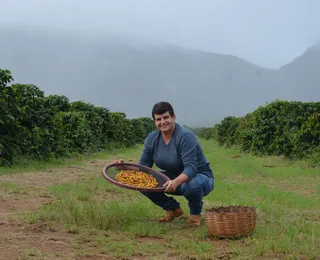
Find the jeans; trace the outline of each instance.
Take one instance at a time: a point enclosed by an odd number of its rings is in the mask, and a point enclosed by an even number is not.
[[[203,198],[211,192],[214,188],[214,179],[210,178],[203,174],[199,173],[197,175],[187,182],[182,184],[178,186],[175,192],[171,193],[166,193],[173,195],[184,196],[188,201],[188,205],[190,209],[190,215],[200,215],[202,211],[203,203]],[[163,192],[160,193],[156,192],[155,193],[151,192],[140,192],[148,198],[154,203],[165,210],[165,211],[172,210],[176,209],[180,207],[180,203],[179,203],[173,198],[168,196]],[[174,177],[169,175],[166,171],[160,171],[169,177],[170,179],[174,179]]]

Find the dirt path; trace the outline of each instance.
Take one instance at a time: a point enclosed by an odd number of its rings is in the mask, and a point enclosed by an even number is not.
[[[39,207],[50,200],[44,193],[44,189],[49,185],[80,180],[87,178],[91,174],[101,174],[101,168],[108,162],[102,161],[90,162],[84,167],[73,166],[57,169],[51,169],[42,172],[26,173],[0,176],[0,259],[6,260],[17,259],[112,259],[112,258],[97,254],[95,257],[77,257],[76,252],[72,245],[72,241],[75,239],[75,235],[69,233],[62,228],[56,228],[53,230],[46,225],[30,224],[21,214],[36,210]]]

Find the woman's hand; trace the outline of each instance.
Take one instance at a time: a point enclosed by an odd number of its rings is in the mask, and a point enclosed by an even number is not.
[[[119,160],[115,160],[110,163],[112,164],[120,164],[124,162],[124,160],[122,159],[117,159]]]
[[[167,181],[163,186],[166,187],[165,193],[166,192],[175,192],[175,191],[179,185],[178,184],[176,180],[169,180],[171,181]]]
[[[178,186],[188,181],[189,179],[187,175],[183,173],[178,176],[178,177],[173,180],[168,181],[162,186],[167,187],[165,191],[166,192],[175,192]]]
[[[117,159],[119,160],[115,160],[110,163],[112,164],[120,164],[124,163],[124,160],[122,159]],[[115,169],[120,170],[121,168],[116,166]]]

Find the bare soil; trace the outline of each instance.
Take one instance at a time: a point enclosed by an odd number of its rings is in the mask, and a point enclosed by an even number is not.
[[[25,218],[21,217],[25,213],[33,211],[37,209],[43,204],[51,199],[43,195],[44,188],[50,185],[81,180],[88,177],[91,172],[100,173],[103,165],[107,162],[99,161],[101,162],[89,162],[86,167],[73,166],[69,166],[59,169],[51,169],[41,172],[32,172],[0,176],[0,183],[8,183],[18,185],[24,192],[0,190],[0,259],[6,260],[17,259],[112,259],[114,258],[99,254],[88,256],[77,256],[76,250],[72,244],[75,238],[75,234],[71,234],[62,227],[51,228],[46,225],[34,224],[30,224]]]

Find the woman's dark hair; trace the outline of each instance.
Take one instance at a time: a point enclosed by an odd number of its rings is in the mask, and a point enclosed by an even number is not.
[[[152,112],[152,116],[153,120],[155,119],[154,115],[157,114],[157,115],[161,115],[167,112],[169,112],[170,116],[173,116],[174,114],[174,110],[171,104],[168,102],[161,101],[161,102],[156,103],[153,107]]]

